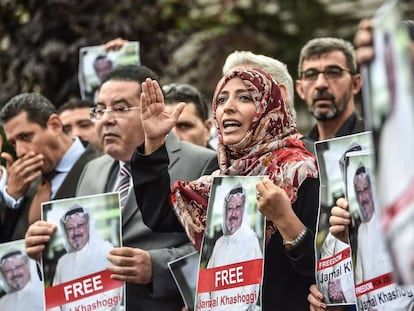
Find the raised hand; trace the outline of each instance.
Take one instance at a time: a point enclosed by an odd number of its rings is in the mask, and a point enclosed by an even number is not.
[[[165,111],[164,97],[158,82],[148,78],[145,82],[142,83],[142,90],[140,99],[141,111],[141,120],[145,135],[145,153],[150,154],[159,148],[164,142],[166,136],[176,124],[178,118],[185,106],[185,103],[179,103],[171,115]]]

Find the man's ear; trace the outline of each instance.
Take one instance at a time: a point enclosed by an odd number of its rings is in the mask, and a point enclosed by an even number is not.
[[[59,117],[56,113],[52,113],[54,114],[50,115],[46,125],[47,125],[47,128],[57,133],[59,133],[63,132],[63,126],[61,121]]]
[[[205,138],[207,142],[208,143],[211,137],[212,120],[210,119],[206,119],[208,120],[204,121],[204,125],[206,129],[205,134]]]
[[[352,77],[352,85],[353,95],[354,95],[360,92],[363,82],[361,74],[354,74]]]
[[[305,98],[305,97],[302,85],[302,81],[300,80],[296,80],[295,83],[295,88],[297,93],[302,100],[306,99]]]

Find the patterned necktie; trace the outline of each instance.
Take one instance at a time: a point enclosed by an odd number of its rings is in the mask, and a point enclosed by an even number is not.
[[[118,186],[117,184],[116,190],[120,195],[120,203],[122,209],[124,207],[127,200],[131,184],[130,180],[131,176],[130,170],[127,163],[125,163],[125,164],[121,166],[119,173]]]

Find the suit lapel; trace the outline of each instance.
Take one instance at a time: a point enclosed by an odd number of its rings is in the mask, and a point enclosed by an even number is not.
[[[167,135],[166,142],[166,147],[169,158],[169,165],[168,169],[170,170],[177,162],[180,159],[182,150],[181,147],[181,143],[175,135],[172,132]]]
[[[90,146],[88,146],[85,150],[81,156],[74,164],[54,196],[54,199],[58,199],[72,197],[76,196],[76,186],[78,182],[79,178],[84,167],[89,161],[95,158],[99,155],[98,151]]]

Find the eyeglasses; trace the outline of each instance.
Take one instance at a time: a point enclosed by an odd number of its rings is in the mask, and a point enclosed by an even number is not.
[[[208,109],[204,101],[200,92],[194,87],[188,84],[170,83],[172,84],[164,85],[162,88],[165,98],[168,101],[181,102],[179,101],[190,102],[194,102],[197,110],[202,120],[208,120]]]
[[[340,78],[343,76],[343,72],[347,72],[351,73],[351,71],[338,66],[333,65],[335,66],[330,66],[326,67],[323,71],[320,71],[314,68],[310,68],[306,70],[301,72],[301,76],[302,80],[309,81],[316,81],[318,78],[320,73],[322,73],[327,80],[335,80]]]
[[[134,110],[140,109],[140,107],[129,107],[124,106],[120,107],[114,107],[111,109],[103,109],[99,107],[94,107],[89,110],[89,114],[91,119],[98,120],[102,119],[105,113],[111,114],[110,115],[114,118],[121,118],[126,117],[129,111]]]

